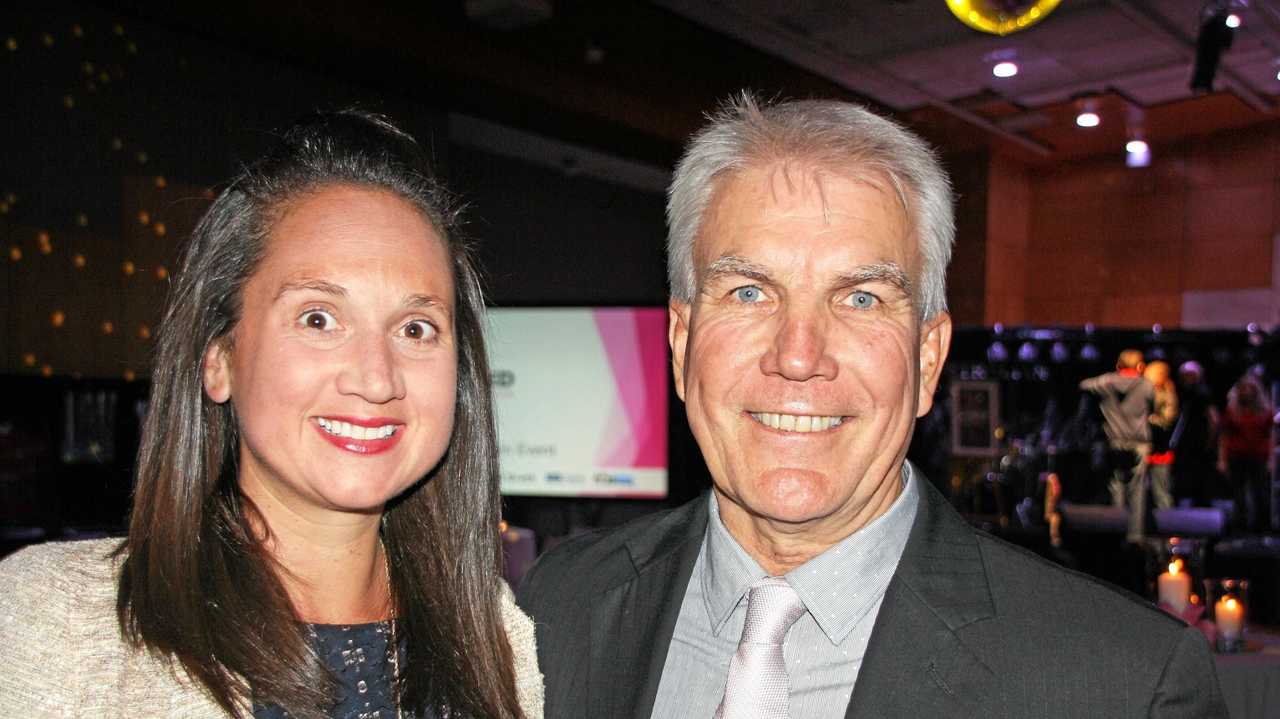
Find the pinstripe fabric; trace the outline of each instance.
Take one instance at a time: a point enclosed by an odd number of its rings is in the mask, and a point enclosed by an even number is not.
[[[910,464],[903,463],[903,492],[884,515],[785,576],[809,610],[788,633],[783,648],[791,684],[791,717],[843,718],[882,598],[896,568],[917,513],[920,492]],[[663,669],[652,716],[656,719],[712,716],[724,691],[730,661],[742,634],[749,587],[766,574],[723,527],[714,495],[708,498],[709,519],[704,541],[685,593]]]

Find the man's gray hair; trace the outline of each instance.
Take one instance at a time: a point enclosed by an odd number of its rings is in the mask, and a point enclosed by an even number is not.
[[[691,303],[698,283],[693,262],[693,243],[717,181],[725,174],[778,161],[799,160],[850,178],[875,182],[887,179],[907,214],[922,258],[915,299],[920,317],[928,319],[946,310],[945,277],[956,232],[950,183],[934,151],[922,139],[896,123],[855,104],[826,100],[790,101],[763,107],[747,92],[728,101],[692,139],[676,168],[668,193],[667,216],[669,231],[667,243],[668,272],[672,298]]]

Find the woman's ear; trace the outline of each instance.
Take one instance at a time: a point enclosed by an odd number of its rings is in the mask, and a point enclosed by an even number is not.
[[[230,363],[230,357],[225,339],[219,339],[211,342],[204,356],[202,372],[205,393],[214,402],[220,404],[224,403],[230,399],[232,381]]]

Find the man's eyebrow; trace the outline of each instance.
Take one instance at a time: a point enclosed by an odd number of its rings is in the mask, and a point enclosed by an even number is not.
[[[908,296],[912,296],[913,284],[909,276],[901,266],[892,261],[884,261],[861,266],[857,268],[852,272],[840,275],[838,279],[838,285],[851,286],[873,282],[882,282],[895,287]]]
[[[287,293],[301,291],[314,291],[337,297],[346,297],[348,293],[342,286],[324,280],[312,279],[305,279],[283,283],[275,297],[277,301]]]
[[[771,279],[767,271],[763,266],[739,256],[731,255],[726,255],[720,257],[709,264],[703,271],[703,280],[708,283],[729,276],[739,276],[762,282],[770,282]]]

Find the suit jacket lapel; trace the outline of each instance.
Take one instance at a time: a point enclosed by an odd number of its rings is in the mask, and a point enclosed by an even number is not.
[[[591,634],[588,685],[588,715],[594,717],[647,719],[651,714],[661,674],[684,594],[704,536],[708,517],[705,497],[672,512],[658,526],[627,543],[627,556],[617,560],[630,562],[628,567],[620,567],[619,581],[593,600],[591,612]]]
[[[918,471],[914,478],[921,483],[920,503],[914,526],[898,568],[882,601],[846,717],[911,716],[916,719],[971,716],[982,698],[997,690],[995,676],[958,634],[959,629],[996,615],[984,566],[974,533],[953,511]]]

